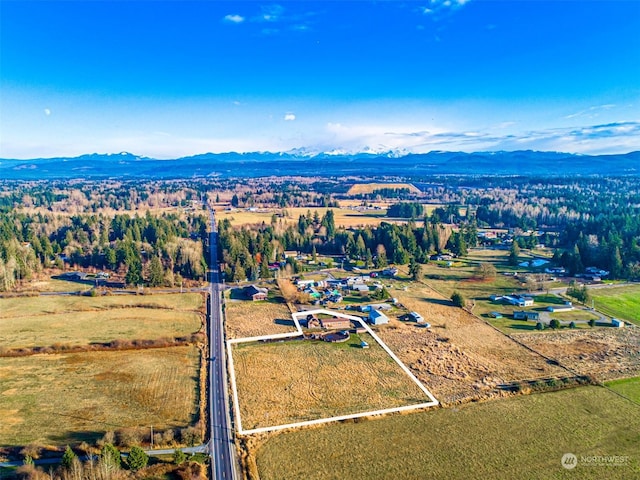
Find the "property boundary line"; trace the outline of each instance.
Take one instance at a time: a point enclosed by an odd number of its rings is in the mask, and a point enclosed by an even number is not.
[[[234,408],[236,416],[238,434],[247,435],[328,423],[344,420],[420,409],[439,405],[438,401],[431,393],[409,369],[373,331],[360,317],[350,315],[335,311],[323,309],[316,309],[291,313],[296,328],[296,332],[232,339],[227,340],[227,347],[230,369],[230,377],[234,403]],[[298,318],[316,314],[327,314],[351,320],[360,324],[367,332],[400,367],[428,398],[428,402],[391,408],[375,410],[352,414],[329,417],[287,424],[245,430],[242,426],[242,419],[240,413],[239,399],[231,345],[266,340],[274,340],[302,336],[303,332]]]

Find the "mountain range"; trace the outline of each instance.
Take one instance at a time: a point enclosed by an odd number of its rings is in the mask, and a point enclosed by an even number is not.
[[[41,158],[28,160],[0,159],[0,178],[10,180],[100,179],[168,179],[202,177],[258,177],[274,175],[285,176],[295,175],[308,176],[403,176],[415,178],[448,175],[477,176],[572,176],[577,175],[586,176],[599,175],[603,176],[640,175],[640,151],[609,155],[582,155],[558,152],[527,151],[470,153],[436,151],[423,154],[400,154],[396,152],[347,154],[333,153],[308,154],[303,152],[208,153],[168,160],[155,159],[124,152],[116,154],[89,154],[76,157]]]

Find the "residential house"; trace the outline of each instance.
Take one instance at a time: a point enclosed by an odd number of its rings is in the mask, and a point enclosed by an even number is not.
[[[538,321],[539,319],[539,314],[538,312],[526,311],[514,311],[513,313],[514,319],[519,320],[523,320]]]
[[[249,286],[243,288],[243,292],[246,298],[255,301],[266,300],[268,295],[268,288],[262,288],[258,287],[253,284]]]
[[[330,318],[320,318],[320,326],[325,329],[351,329],[351,322],[349,319],[336,317]]]

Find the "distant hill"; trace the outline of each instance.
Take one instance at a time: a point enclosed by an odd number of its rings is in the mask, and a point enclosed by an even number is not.
[[[29,180],[46,179],[103,179],[107,178],[130,179],[142,178],[157,179],[166,179],[200,177],[254,177],[274,175],[372,176],[392,175],[406,177],[424,177],[440,175],[467,175],[474,176],[499,175],[552,176],[631,175],[636,176],[640,174],[640,152],[614,155],[580,155],[556,152],[510,151],[472,153],[454,152],[435,152],[397,156],[397,154],[327,154],[271,153],[267,152],[204,154],[170,160],[161,160],[138,156],[125,152],[117,154],[89,154],[71,158],[32,159],[28,160],[0,159],[0,178]]]

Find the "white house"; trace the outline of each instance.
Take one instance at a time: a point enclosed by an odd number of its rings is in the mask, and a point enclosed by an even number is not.
[[[618,328],[622,328],[625,326],[624,322],[618,319],[614,318],[612,318],[612,326]]]
[[[387,324],[389,323],[389,319],[385,314],[380,311],[375,309],[371,309],[369,313],[369,322],[373,325],[378,325]]]

